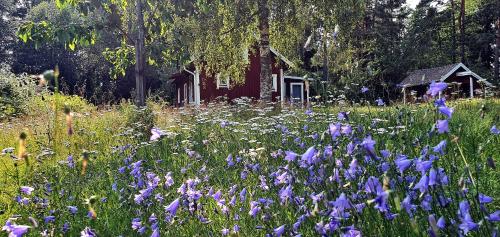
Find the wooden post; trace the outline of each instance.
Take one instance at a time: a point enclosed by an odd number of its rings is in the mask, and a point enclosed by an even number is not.
[[[406,87],[403,87],[403,104],[407,105],[406,104]]]
[[[285,88],[284,73],[283,69],[280,69],[280,96],[281,104],[284,105],[285,101],[285,92],[286,88]]]
[[[304,84],[305,82],[306,92],[306,105],[309,106],[309,101],[310,103],[309,96],[310,93],[309,92],[310,87],[308,79],[305,79]]]
[[[473,81],[472,76],[469,77],[470,81],[470,98],[473,98],[474,96],[473,92],[474,90],[473,85]]]
[[[194,89],[195,105],[198,106],[201,104],[200,89],[200,74],[198,69],[195,70],[194,79]]]

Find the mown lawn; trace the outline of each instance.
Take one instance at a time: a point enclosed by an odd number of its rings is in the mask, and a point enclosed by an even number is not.
[[[60,112],[58,125],[47,129],[54,117],[33,116],[2,123],[0,148],[16,147],[19,132],[26,128],[28,133],[27,146],[32,161],[48,147],[55,153],[30,164],[27,170],[25,160],[14,162],[7,154],[1,157],[0,177],[2,224],[12,217],[18,217],[10,223],[31,226],[29,234],[35,236],[42,232],[75,236],[87,227],[100,236],[136,236],[140,235],[185,236],[216,236],[225,234],[247,236],[292,236],[337,235],[356,236],[359,232],[366,236],[425,236],[430,234],[488,236],[498,229],[498,213],[491,215],[500,208],[500,175],[492,163],[498,163],[500,158],[500,137],[490,131],[493,125],[500,125],[500,100],[466,100],[446,103],[455,110],[449,122],[449,133],[438,134],[433,128],[436,120],[445,118],[432,104],[388,107],[316,107],[311,111],[287,108],[216,105],[199,110],[167,110],[155,104],[156,125],[166,133],[159,141],[138,142],[133,131],[134,124],[126,122],[131,110],[125,106],[100,110],[90,107],[75,111],[73,136],[67,135],[64,114]],[[32,194],[20,192],[19,186],[29,186],[35,188]],[[83,151],[90,155],[88,165],[83,173]],[[445,147],[434,148],[442,141],[446,141]],[[72,155],[74,164],[66,158]],[[59,131],[48,137],[54,129]],[[492,202],[482,194],[492,197]]]

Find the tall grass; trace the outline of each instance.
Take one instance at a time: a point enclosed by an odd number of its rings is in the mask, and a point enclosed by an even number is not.
[[[29,234],[35,236],[44,231],[76,236],[87,226],[100,236],[130,236],[159,233],[163,236],[218,236],[227,232],[233,235],[249,236],[280,235],[283,224],[283,235],[354,235],[359,231],[366,236],[426,236],[431,232],[440,235],[458,235],[466,233],[460,227],[463,217],[458,212],[460,201],[469,200],[471,218],[479,227],[468,234],[475,236],[487,236],[498,229],[498,222],[491,222],[485,218],[499,208],[500,187],[498,170],[488,165],[488,159],[498,162],[500,158],[499,136],[491,133],[490,128],[499,122],[500,104],[499,100],[474,100],[449,103],[456,111],[449,123],[450,133],[438,134],[432,130],[436,120],[441,117],[433,105],[378,107],[352,107],[336,108],[319,106],[310,111],[290,108],[217,105],[197,110],[166,110],[155,104],[156,123],[166,132],[159,141],[143,142],[132,139],[126,117],[130,109],[125,106],[103,111],[89,107],[75,113],[75,135],[65,135],[63,116],[59,119],[59,141],[50,141],[44,126],[51,122],[40,116],[5,123],[0,142],[0,147],[15,147],[20,129],[28,126],[28,149],[31,158],[42,153],[51,142],[62,144],[54,154],[40,160],[29,174],[24,171],[25,162],[3,157],[0,177],[2,222],[18,214],[15,224],[31,225]],[[432,162],[433,168],[443,168],[449,180],[447,185],[435,185],[422,192],[414,189],[422,174],[415,170],[418,156],[428,160],[428,155],[421,155],[426,148],[439,159]],[[353,135],[342,135],[333,139],[329,126],[338,123],[352,126]],[[401,175],[394,160],[403,154],[415,162]],[[378,178],[381,190],[376,193],[367,192],[365,187],[370,177]],[[369,134],[376,143],[374,155],[366,152],[362,142]],[[445,153],[440,156],[431,149],[443,140],[447,141]],[[345,193],[350,207],[341,211],[335,203]],[[315,151],[310,158],[316,160],[311,164],[299,161],[311,146]],[[164,209],[179,197],[179,210],[173,215]],[[494,197],[494,202],[479,204],[478,193]],[[30,195],[20,193],[19,186],[31,186],[36,190]],[[429,215],[447,220],[445,227],[439,228]],[[412,210],[408,213],[401,202],[410,195]],[[82,174],[84,149],[90,157],[86,171]],[[280,199],[280,194],[289,185],[293,194],[288,198]],[[348,175],[354,159],[359,163],[352,177]],[[298,156],[292,161],[287,161],[285,152],[294,152]],[[338,119],[339,112],[348,112],[347,120]],[[439,202],[440,195],[451,200],[445,205]],[[383,199],[389,210],[375,206]],[[66,158],[73,155],[75,166],[71,167]],[[245,200],[239,199],[243,188],[248,191]],[[351,154],[345,150],[351,142],[355,145]],[[68,206],[74,206],[79,210],[74,214],[70,213]],[[43,222],[46,216],[55,216],[55,221]],[[381,150],[386,150],[392,154],[384,159]],[[26,203],[16,201],[16,196],[27,199]],[[259,208],[254,218],[248,213]],[[170,173],[174,184],[166,183]],[[37,219],[37,228],[29,218]],[[88,214],[95,211],[96,217]]]

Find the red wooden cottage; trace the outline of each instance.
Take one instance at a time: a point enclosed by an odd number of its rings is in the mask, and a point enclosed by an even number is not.
[[[246,97],[254,99],[259,99],[260,95],[260,61],[259,52],[257,48],[256,52],[249,55],[249,65],[246,71],[245,82],[237,84],[231,82],[231,78],[221,78],[217,75],[209,75],[202,70],[197,72],[192,64],[179,72],[171,76],[172,82],[175,86],[175,96],[174,105],[181,106],[188,104],[198,105],[212,101],[219,97],[227,97],[230,101],[242,97]],[[305,79],[301,77],[289,76],[284,74],[293,64],[277,51],[271,48],[272,56],[272,66],[273,88],[272,97],[273,101],[288,101],[304,103],[309,100],[309,81],[312,79]]]

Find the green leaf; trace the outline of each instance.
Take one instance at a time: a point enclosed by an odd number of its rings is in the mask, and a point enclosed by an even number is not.
[[[29,22],[20,26],[19,31],[18,29],[17,36],[25,43],[27,43],[28,39],[30,38],[32,33],[31,34],[34,24],[33,22]]]
[[[28,34],[26,33],[22,34],[19,35],[19,36],[24,43],[27,43],[28,39]]]
[[[156,65],[156,62],[153,58],[149,57],[148,58],[148,63],[151,67],[152,66]]]
[[[62,7],[63,9],[64,4],[65,3],[60,0],[56,0],[55,3],[57,8],[61,9]]]
[[[68,46],[70,49],[70,50],[74,51],[76,47],[76,45],[74,41],[71,41],[68,45]]]

